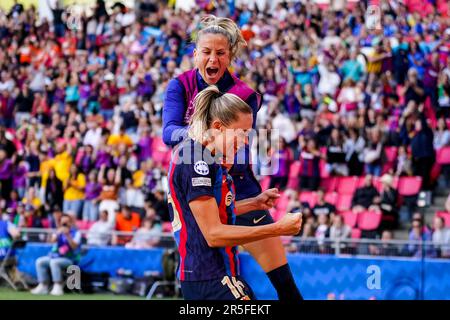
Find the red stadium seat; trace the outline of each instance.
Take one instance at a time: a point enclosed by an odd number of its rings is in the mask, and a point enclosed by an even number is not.
[[[345,211],[351,209],[351,204],[353,195],[349,194],[338,194],[338,196],[336,204],[336,209],[339,211]]]
[[[361,230],[357,228],[353,228],[351,232],[351,238],[354,239],[360,239],[361,237],[362,232]]]
[[[371,211],[364,211],[358,214],[358,227],[362,230],[369,230],[367,231],[375,230],[378,228],[381,222],[382,217],[382,213],[381,212]]]
[[[436,153],[436,163],[440,165],[450,165],[450,147],[444,147],[439,149],[438,149]]]
[[[398,191],[400,195],[405,196],[410,196],[417,195],[420,191],[422,183],[422,178],[417,176],[413,177],[400,177],[400,179],[398,185]]]
[[[352,195],[355,191],[357,187],[358,179],[358,177],[357,177],[351,176],[353,177],[341,177],[337,178],[336,191],[340,194],[348,194]]]
[[[327,192],[325,195],[325,202],[327,202],[333,205],[336,205],[337,199],[338,196],[336,192]]]
[[[450,228],[450,213],[445,211],[440,211],[442,212],[436,212],[436,216],[438,217],[442,217],[444,219],[445,225],[448,228]]]
[[[352,228],[356,227],[357,223],[358,214],[353,212],[350,210],[349,210],[341,213],[342,216],[345,224]]]
[[[317,202],[317,195],[315,192],[309,191],[304,191],[300,193],[299,200],[302,203],[306,202],[307,203],[308,203],[311,208],[314,207]]]
[[[320,184],[320,188],[324,189],[325,192],[334,192],[336,187],[336,181],[337,181],[336,177],[327,177],[329,178],[325,178],[321,179]]]

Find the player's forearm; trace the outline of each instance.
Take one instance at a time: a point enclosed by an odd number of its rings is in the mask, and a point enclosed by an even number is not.
[[[242,245],[251,242],[261,240],[267,238],[279,236],[280,233],[277,222],[272,224],[264,225],[262,226],[252,227],[229,225],[224,225],[222,224],[212,228],[208,231],[208,235],[206,237],[207,242],[210,247],[220,247]]]
[[[236,201],[235,204],[236,215],[241,215],[248,212],[253,211],[258,209],[255,203],[255,202],[254,198],[247,198],[249,199],[245,199],[238,201]]]

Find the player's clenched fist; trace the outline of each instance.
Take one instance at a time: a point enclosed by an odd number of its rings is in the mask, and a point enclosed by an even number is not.
[[[299,233],[301,228],[302,222],[302,214],[300,213],[288,213],[280,219],[277,223],[279,228],[280,235],[295,235]]]

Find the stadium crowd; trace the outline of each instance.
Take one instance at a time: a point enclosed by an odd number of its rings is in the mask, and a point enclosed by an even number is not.
[[[354,215],[373,210],[384,217],[375,232],[363,232],[362,237],[392,238],[391,230],[397,228],[399,196],[396,186],[400,177],[420,177],[420,190],[431,192],[435,189],[440,172],[436,164],[440,152],[450,146],[450,26],[447,12],[437,11],[441,1],[430,1],[431,13],[415,12],[398,0],[380,1],[382,13],[380,25],[366,25],[366,1],[352,2],[353,7],[335,5],[325,10],[312,1],[280,2],[268,10],[240,1],[198,1],[198,6],[189,12],[175,11],[171,5],[160,1],[142,1],[138,12],[117,3],[109,9],[99,0],[91,16],[80,15],[80,24],[70,24],[70,15],[58,6],[52,8],[54,21],[39,20],[35,8],[25,9],[17,3],[9,12],[0,12],[0,160],[1,208],[11,222],[21,228],[58,228],[61,214],[66,212],[91,231],[87,243],[99,245],[111,243],[131,247],[144,247],[156,245],[153,236],[161,230],[167,230],[168,214],[165,196],[169,149],[162,143],[162,110],[168,80],[193,67],[191,35],[195,33],[201,16],[207,13],[230,17],[237,21],[248,44],[244,52],[234,63],[231,71],[263,95],[263,103],[258,115],[257,127],[261,129],[278,129],[281,137],[278,149],[261,135],[257,146],[268,151],[266,160],[254,149],[254,169],[265,187],[278,187],[288,199],[285,208],[277,207],[274,213],[301,208],[307,217],[302,236],[331,239],[353,237],[352,228],[346,224],[336,199],[328,196],[329,192],[339,195],[339,184],[331,188],[328,183],[344,177],[366,176],[351,189],[349,209]],[[450,246],[450,234],[443,219],[437,217],[433,228],[425,227],[421,216],[416,216],[412,205],[407,221],[412,227],[409,238],[431,240]],[[104,236],[110,230],[138,232],[134,238]],[[280,164],[275,172],[268,172],[266,164],[276,161]],[[318,199],[314,202],[300,200],[304,191]],[[441,256],[450,256],[446,246],[441,252]],[[411,255],[418,253],[411,247]]]

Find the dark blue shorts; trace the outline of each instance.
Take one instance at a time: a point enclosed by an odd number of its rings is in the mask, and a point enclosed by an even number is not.
[[[267,210],[256,210],[258,211],[253,211],[246,213],[245,214],[236,216],[236,220],[235,223],[236,225],[247,226],[258,226],[270,224],[274,222],[273,218]]]
[[[181,291],[185,300],[256,300],[253,292],[249,285],[240,277],[235,277],[225,276],[221,279],[203,281],[181,281]]]

